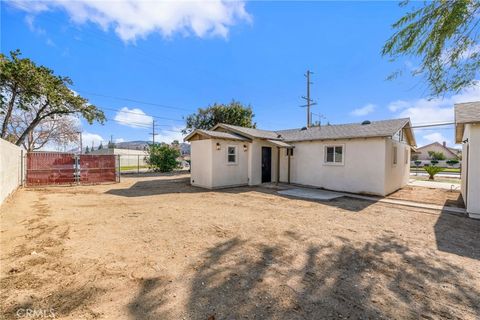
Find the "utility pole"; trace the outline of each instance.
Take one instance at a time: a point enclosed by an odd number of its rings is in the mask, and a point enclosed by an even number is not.
[[[155,120],[152,120],[152,134],[151,132],[152,138],[152,145],[155,145]]]
[[[83,152],[83,146],[82,131],[77,132],[79,133],[80,150],[80,154],[84,153]]]
[[[310,75],[314,73],[309,70],[306,71],[305,75],[307,83],[307,96],[302,96],[303,99],[306,100],[307,104],[302,106],[307,108],[307,113],[306,111],[307,117],[307,128],[311,127],[311,112],[310,110],[311,106],[316,105],[316,104],[310,97],[310,86],[312,83],[310,80]]]

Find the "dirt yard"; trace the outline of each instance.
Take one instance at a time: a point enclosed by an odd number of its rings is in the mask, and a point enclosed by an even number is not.
[[[217,191],[208,191],[188,186],[188,176],[165,176],[161,177],[125,178],[120,184],[74,187],[58,187],[21,190],[0,208],[1,228],[1,313],[6,320],[24,317],[27,310],[51,312],[58,318],[75,319],[318,319],[346,318],[357,319],[479,319],[480,312],[480,222],[451,214],[344,198],[328,202],[307,201],[280,196],[271,188],[240,188]]]

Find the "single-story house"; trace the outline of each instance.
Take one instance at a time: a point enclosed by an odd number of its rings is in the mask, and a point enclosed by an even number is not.
[[[475,102],[455,104],[454,108],[455,112],[455,137],[456,143],[463,143],[461,182],[461,191],[466,207],[466,209],[470,217],[480,219],[480,101]]]
[[[446,159],[459,159],[461,156],[461,150],[451,147],[447,146],[445,140],[443,143],[435,142],[429,144],[421,147],[418,147],[415,152],[412,152],[412,157],[416,157],[416,159],[421,160],[430,160],[431,158],[429,154],[430,151],[443,153]]]
[[[316,126],[312,127],[286,130],[271,131],[248,128],[224,124],[218,124],[210,130],[194,130],[184,140],[191,142],[191,185],[212,189],[275,182],[292,183],[346,192],[371,194],[384,196],[408,184],[410,169],[410,151],[416,144],[409,118],[382,121],[365,121],[361,123]]]

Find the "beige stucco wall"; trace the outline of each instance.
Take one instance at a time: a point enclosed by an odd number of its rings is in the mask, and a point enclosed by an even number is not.
[[[466,205],[467,211],[470,217],[480,219],[480,124],[467,124],[465,128],[463,140],[468,139],[468,157],[466,151],[467,144],[464,144],[462,163],[462,187],[461,187],[463,198],[466,199]]]
[[[410,172],[410,148],[407,144],[389,139],[385,139],[386,148],[385,151],[385,195],[389,194],[403,187],[408,184]],[[397,162],[395,165],[393,160],[394,154],[393,148],[397,146]]]
[[[24,161],[22,154],[22,148],[8,142],[0,138],[0,204],[12,193],[22,184],[22,161]]]
[[[212,189],[217,188],[245,185],[249,184],[248,169],[248,165],[250,149],[250,144],[246,142],[229,140],[206,139],[204,140],[197,140],[191,141],[191,185]],[[236,146],[237,150],[237,162],[233,164],[227,162],[227,150],[228,146]],[[244,151],[244,145],[247,145],[247,151]],[[217,149],[217,142],[220,146],[220,150]]]
[[[219,188],[232,186],[247,185],[249,181],[248,176],[248,155],[249,151],[248,144],[243,142],[223,140],[211,140],[212,142],[211,150],[212,158],[212,188]],[[237,160],[235,164],[227,163],[227,150],[228,146],[235,146],[237,150]],[[220,150],[217,149],[217,143],[220,143]],[[244,145],[247,145],[247,151],[244,150]]]
[[[385,153],[386,143],[384,138],[374,138],[370,139],[354,139],[348,140],[304,142],[290,143],[295,146],[294,155],[291,159],[291,183],[295,183],[305,185],[346,192],[385,195]],[[324,160],[325,158],[325,147],[328,145],[344,145],[344,161],[343,165],[326,164]],[[288,159],[285,155],[285,150],[282,150],[281,157],[281,181],[287,181],[287,163]]]
[[[213,145],[212,140],[196,140],[191,142],[191,185],[207,188],[212,188],[212,165]]]

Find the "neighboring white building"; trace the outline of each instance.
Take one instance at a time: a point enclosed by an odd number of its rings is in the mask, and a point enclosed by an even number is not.
[[[465,103],[455,104],[455,135],[456,143],[462,143],[463,147],[462,156],[461,191],[466,207],[466,209],[470,217],[480,219],[480,102]]]
[[[348,192],[379,195],[385,196],[408,184],[410,169],[410,155],[411,147],[416,145],[409,118],[392,120],[365,122],[361,124],[327,125],[307,128],[275,131],[260,130],[223,124],[219,124],[210,130],[195,130],[184,139],[191,143],[191,184],[210,189],[246,185],[257,185],[270,182],[284,182]]]
[[[461,158],[461,150],[450,147],[447,146],[445,140],[442,144],[438,142],[434,142],[424,146],[416,148],[416,151],[412,153],[412,156],[416,156],[417,160],[431,160],[429,153],[430,151],[443,153],[446,159],[457,159]]]
[[[103,149],[90,151],[88,154],[95,155],[115,155],[120,156],[120,166],[143,166],[147,165],[146,160],[147,155],[148,157],[148,152],[145,150],[128,149],[112,148],[101,148]]]

